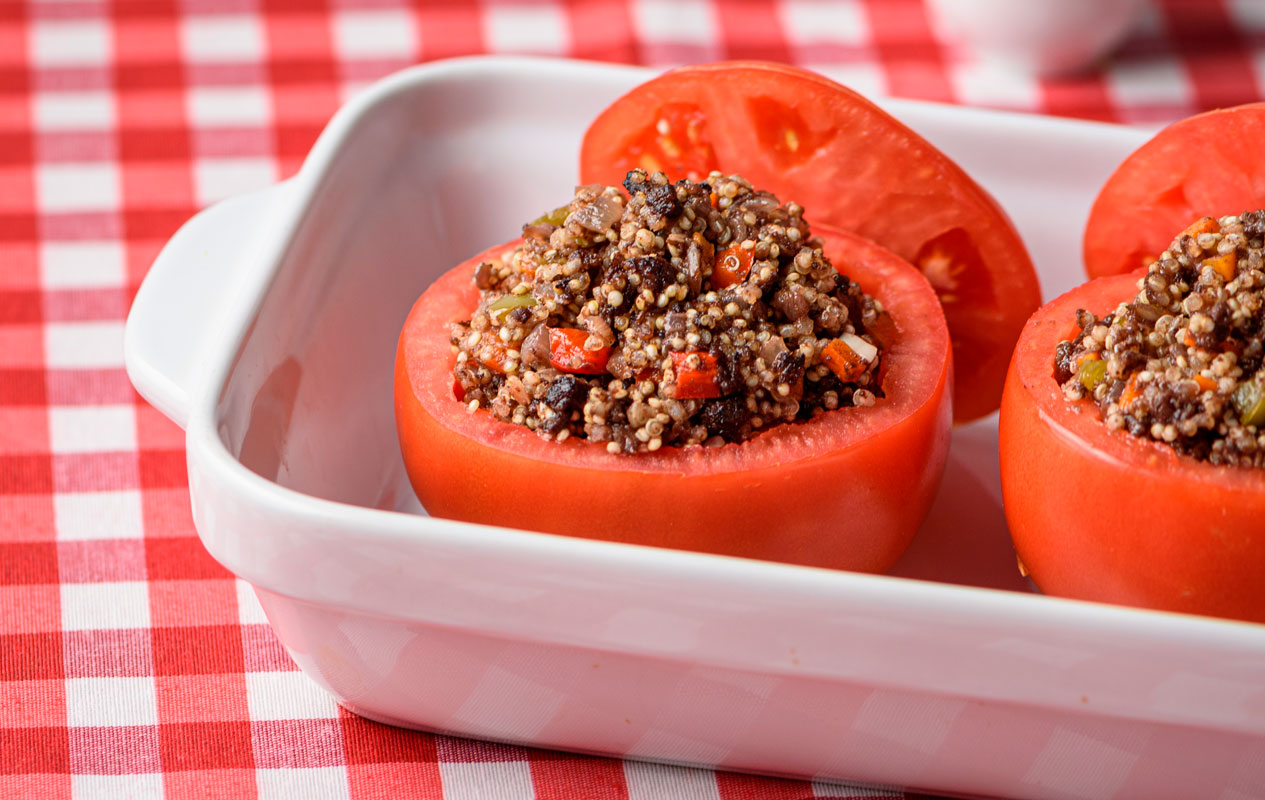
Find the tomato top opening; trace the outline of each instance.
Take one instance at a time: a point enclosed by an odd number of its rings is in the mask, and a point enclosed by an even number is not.
[[[580,170],[582,183],[611,183],[634,167],[663,167],[672,179],[705,177],[710,170],[741,174],[754,184],[804,206],[808,220],[850,230],[889,249],[918,267],[929,278],[944,307],[956,360],[955,417],[964,422],[996,409],[1011,349],[1026,318],[1040,304],[1039,284],[1025,247],[1003,211],[992,198],[943,153],[860,95],[820,76],[791,67],[749,62],[733,62],[680,68],[641,85],[610,106],[593,122],[582,143]]]

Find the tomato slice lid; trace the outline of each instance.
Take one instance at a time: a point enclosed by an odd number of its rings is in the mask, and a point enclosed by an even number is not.
[[[1039,284],[1029,256],[1016,230],[996,202],[946,155],[865,98],[821,76],[789,66],[752,62],[729,62],[680,68],[644,83],[613,103],[590,126],[581,145],[581,182],[619,184],[631,168],[661,169],[672,179],[703,178],[712,170],[740,174],[753,184],[804,206],[809,221],[846,229],[878,243],[920,268],[936,290],[947,317],[955,359],[955,420],[968,421],[997,409],[1011,349],[1025,320],[1040,303]]]
[[[1219,217],[1265,207],[1265,163],[1253,155],[1265,139],[1265,102],[1197,114],[1166,127],[1126,158],[1106,181],[1092,205],[1082,244],[1086,273],[1093,278],[1126,273],[1148,265],[1171,244],[1174,231],[1181,231],[1203,216]]]

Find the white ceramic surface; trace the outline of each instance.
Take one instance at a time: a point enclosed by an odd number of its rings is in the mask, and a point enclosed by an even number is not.
[[[354,711],[398,724],[527,744],[788,775],[847,779],[971,795],[1062,798],[1265,797],[1265,627],[1038,597],[1016,575],[999,503],[995,418],[956,430],[946,480],[925,527],[892,576],[870,576],[512,531],[425,517],[412,496],[395,441],[390,400],[397,329],[417,293],[451,263],[511,235],[520,223],[570,195],[579,136],[600,107],[649,74],[639,69],[536,60],[480,59],[418,67],[388,79],[355,99],[332,120],[297,177],[275,189],[228,201],[193,218],[164,249],[139,292],[125,333],[128,371],[142,394],[186,429],[193,514],[211,555],[254,586],[278,635],[303,670]],[[1009,209],[1035,257],[1047,297],[1080,281],[1079,234],[1096,186],[1145,135],[1121,128],[905,102],[884,105],[964,164]]]
[[[1043,75],[1061,75],[1086,70],[1112,50],[1130,31],[1138,21],[1145,0],[929,0],[929,4],[939,24],[951,40],[959,41],[981,58],[995,62],[1000,67]]]

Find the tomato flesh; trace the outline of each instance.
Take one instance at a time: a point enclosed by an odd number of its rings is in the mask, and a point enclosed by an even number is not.
[[[1253,154],[1265,139],[1265,102],[1205,112],[1180,121],[1162,130],[1122,162],[1103,186],[1093,204],[1084,235],[1083,252],[1086,271],[1093,278],[1130,272],[1148,265],[1169,247],[1175,231],[1183,230],[1201,217],[1233,215],[1265,207],[1265,166]]]
[[[1018,556],[1037,585],[1046,593],[1090,600],[1265,622],[1265,526],[1265,472],[1220,466],[1181,456],[1163,444],[1106,428],[1091,402],[1068,403],[1053,376],[1054,349],[1058,342],[1076,335],[1075,313],[1080,307],[1101,315],[1135,296],[1138,273],[1095,280],[1058,298],[1034,314],[1021,335],[1004,390],[999,426],[1002,488],[1005,512]]]
[[[471,278],[474,265],[494,257],[503,247],[484,253],[446,273],[419,298],[404,325],[397,353],[395,380],[396,418],[403,456],[413,487],[426,510],[434,516],[561,534],[862,571],[886,571],[907,547],[932,501],[946,460],[951,417],[949,336],[933,292],[910,266],[880,247],[845,233],[825,231],[828,257],[849,263],[849,275],[891,311],[891,323],[884,326],[884,397],[873,407],[829,412],[804,423],[777,427],[742,443],[712,448],[669,448],[634,456],[609,454],[604,444],[577,439],[547,442],[525,428],[495,420],[485,410],[471,412],[453,397],[448,324],[468,318],[479,297]]]
[[[643,84],[615,102],[593,122],[582,141],[580,182],[618,184],[631,168],[665,168],[668,162],[648,156],[651,134],[668,135],[677,147],[676,163],[690,165],[687,173],[664,169],[672,181],[697,174],[706,166],[742,176],[756,186],[803,205],[810,220],[849,230],[878,243],[922,269],[941,299],[952,337],[956,375],[954,401],[956,420],[968,421],[996,410],[1011,350],[1025,320],[1040,303],[1039,284],[1029,256],[1016,230],[996,202],[948,157],[862,96],[821,76],[788,66],[749,62],[733,62],[680,68]]]

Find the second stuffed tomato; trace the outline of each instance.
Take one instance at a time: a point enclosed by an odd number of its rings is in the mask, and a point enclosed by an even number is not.
[[[884,571],[897,560],[913,537],[933,499],[945,464],[951,421],[951,362],[948,332],[935,293],[919,273],[897,256],[857,236],[814,226],[832,263],[880,301],[890,317],[881,330],[887,360],[880,377],[883,399],[871,407],[841,409],[718,447],[668,448],[630,456],[610,453],[604,445],[579,439],[547,441],[523,427],[500,422],[481,410],[472,412],[455,397],[449,323],[468,319],[480,296],[471,272],[513,244],[485,252],[445,274],[418,299],[403,329],[396,360],[395,407],[402,449],[413,487],[429,513],[440,517],[576,536],[862,571]]]

